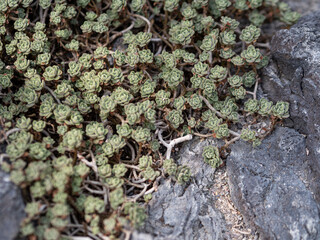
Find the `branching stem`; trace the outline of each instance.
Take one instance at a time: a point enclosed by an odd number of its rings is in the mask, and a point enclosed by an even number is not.
[[[161,128],[158,133],[158,137],[160,141],[167,149],[166,155],[166,159],[170,159],[172,150],[175,145],[183,142],[191,140],[193,138],[192,134],[189,134],[185,136],[172,140],[168,143],[163,140],[162,134],[163,130]]]
[[[141,15],[135,14],[130,14],[133,16],[141,19],[147,23],[148,27],[148,28],[147,32],[150,33],[151,29],[151,24],[149,20],[145,17]]]
[[[204,101],[208,108],[212,111],[218,116],[224,119],[225,119],[225,117],[211,105],[207,99],[201,95],[198,96]]]

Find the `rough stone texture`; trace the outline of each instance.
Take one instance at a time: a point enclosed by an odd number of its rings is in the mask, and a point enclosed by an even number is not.
[[[294,10],[302,14],[302,15],[306,15],[314,11],[320,10],[320,1],[318,0],[284,0],[284,2],[287,2],[293,10]]]
[[[20,222],[22,221],[25,216],[24,207],[24,203],[21,194],[20,189],[16,185],[11,182],[9,178],[9,174],[1,170],[1,165],[0,167],[0,240],[10,240],[14,239],[17,235],[19,231],[20,226]],[[0,153],[5,152],[5,145],[0,143]]]
[[[293,127],[301,133],[307,135],[307,147],[310,152],[308,160],[310,164],[315,171],[314,173],[316,178],[320,179],[320,83],[320,11],[304,17],[295,25],[289,30],[282,30],[276,33],[271,43],[271,51],[272,55],[271,64],[264,70],[263,87],[264,91],[270,99],[275,101],[282,100],[290,102],[290,121],[286,121],[287,126]],[[319,183],[316,187],[319,196],[320,190]]]
[[[250,144],[242,141],[238,142],[233,145],[231,154],[227,160],[227,168],[231,193],[231,197],[234,203],[243,215],[246,221],[258,230],[260,234],[261,239],[277,239],[282,240],[301,239],[305,240],[309,239],[316,240],[320,239],[320,228],[319,209],[317,204],[309,187],[308,178],[308,169],[305,163],[306,153],[304,136],[293,129],[280,127],[275,130],[275,132],[263,141],[262,145],[257,148],[253,149]]]
[[[143,233],[136,231],[135,230],[131,236],[131,240],[153,240],[153,239],[152,235],[145,233]]]
[[[1,170],[0,171],[0,240],[11,240],[15,238],[19,231],[20,222],[22,221],[25,216],[24,208],[24,204],[21,195],[20,191],[9,179],[9,175]]]
[[[150,203],[148,211],[149,217],[145,227],[144,231],[151,234],[147,237],[137,233],[132,236],[134,240],[150,239],[161,240],[191,240],[195,239],[200,240],[214,240],[229,239],[226,228],[226,224],[220,212],[213,207],[212,193],[210,189],[213,182],[214,174],[214,169],[204,163],[201,155],[203,147],[210,144],[216,144],[211,140],[200,142],[196,140],[185,145],[181,152],[179,163],[188,165],[191,169],[194,177],[189,185],[180,185],[169,180],[165,180],[162,182]]]

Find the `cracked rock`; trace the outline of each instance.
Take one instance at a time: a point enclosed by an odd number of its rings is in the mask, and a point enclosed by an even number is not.
[[[207,139],[201,142],[198,140],[191,141],[184,146],[180,153],[179,164],[187,164],[191,169],[193,177],[189,185],[181,185],[170,180],[163,180],[157,191],[150,202],[148,212],[149,217],[143,231],[150,235],[142,235],[145,233],[134,233],[132,239],[137,240],[147,239],[162,240],[191,240],[195,239],[200,240],[214,240],[229,239],[225,221],[222,215],[218,210],[214,208],[211,189],[213,182],[214,174],[215,170],[203,162],[202,154],[202,150],[204,146],[217,144],[215,141]]]
[[[246,222],[259,232],[261,239],[295,239],[304,240],[311,239],[313,240],[320,239],[320,228],[319,209],[309,185],[309,173],[308,168],[305,163],[306,154],[305,147],[305,137],[293,129],[280,127],[275,130],[275,132],[263,141],[261,146],[255,149],[249,144],[243,141],[239,141],[232,146],[232,151],[227,161],[227,170],[228,174],[232,200],[243,215]]]
[[[286,120],[286,125],[294,128],[307,136],[307,148],[310,154],[307,160],[314,171],[314,177],[320,181],[320,91],[320,11],[304,17],[295,25],[289,30],[282,30],[276,33],[271,43],[271,64],[264,70],[263,87],[264,91],[271,100],[276,101],[282,100],[290,102],[290,121]],[[314,185],[317,192],[318,200],[320,200],[320,187],[319,182]]]

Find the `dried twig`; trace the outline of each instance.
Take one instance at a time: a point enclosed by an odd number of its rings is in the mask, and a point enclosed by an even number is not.
[[[81,161],[89,167],[92,168],[95,173],[98,173],[98,170],[96,165],[94,161],[90,162],[83,157],[79,152],[77,155],[77,156]]]
[[[48,92],[49,90],[49,92],[54,98],[58,103],[59,104],[61,104],[61,102],[57,97],[55,94],[48,86],[44,85],[44,87]]]
[[[204,101],[208,108],[212,111],[218,116],[224,119],[225,119],[225,117],[211,105],[207,99],[201,95],[198,96]]]
[[[171,155],[172,149],[175,145],[183,142],[191,140],[194,137],[190,134],[189,134],[185,136],[175,139],[171,141],[169,142],[171,143],[166,143],[163,139],[162,134],[163,130],[161,128],[158,133],[158,137],[160,141],[167,149],[166,155],[166,159],[170,159]]]
[[[147,32],[150,33],[151,29],[151,24],[149,20],[143,16],[141,15],[135,14],[131,14],[131,16],[137,17],[143,20],[147,23],[148,27],[148,28]]]

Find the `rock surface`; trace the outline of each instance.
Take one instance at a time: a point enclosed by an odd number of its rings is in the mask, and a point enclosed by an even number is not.
[[[320,10],[320,1],[318,0],[284,0],[284,2],[287,2],[293,10],[294,10],[302,14],[302,15],[306,15],[314,11]]]
[[[270,99],[275,101],[282,100],[290,102],[290,121],[286,121],[287,126],[293,127],[301,133],[307,135],[307,147],[310,152],[308,159],[309,163],[315,171],[315,178],[320,179],[320,93],[320,11],[304,17],[295,25],[289,30],[280,30],[274,37],[271,43],[271,52],[272,56],[271,63],[264,71],[263,86],[264,91]],[[320,187],[318,183],[314,188],[317,188],[318,196],[320,196]]]
[[[20,223],[23,219],[25,217],[24,206],[20,191],[11,181],[10,183],[9,175],[1,170],[0,171],[0,240],[11,240],[15,238],[19,231]]]
[[[254,227],[255,227],[260,234],[261,239],[315,239],[320,239],[320,214],[317,202],[314,199],[312,191],[309,187],[308,176],[308,168],[305,163],[306,153],[304,136],[293,129],[280,127],[276,129],[274,133],[264,140],[258,148],[253,149],[250,144],[242,141],[238,142],[233,145],[231,154],[227,160],[227,168],[231,193],[231,198],[236,206],[244,216],[245,220]]]
[[[191,240],[195,239],[200,240],[214,240],[229,239],[227,232],[225,220],[219,211],[214,208],[212,193],[210,189],[212,185],[215,171],[211,167],[204,163],[201,155],[203,147],[210,144],[217,144],[211,140],[201,142],[195,140],[185,145],[181,152],[179,163],[188,165],[191,169],[192,173],[194,177],[189,185],[180,185],[169,180],[163,181],[150,202],[148,212],[149,216],[144,231],[151,234],[147,236],[136,233],[132,236],[134,240],[150,239],[161,240]]]

